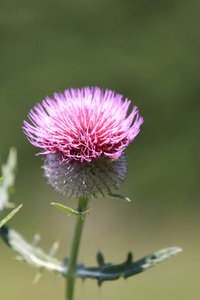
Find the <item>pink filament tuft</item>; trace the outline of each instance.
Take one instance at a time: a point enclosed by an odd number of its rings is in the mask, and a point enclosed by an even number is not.
[[[117,159],[121,155],[123,151],[134,139],[139,132],[143,119],[138,112],[137,107],[133,106],[131,114],[127,117],[127,113],[131,102],[126,98],[124,102],[122,96],[110,90],[104,91],[97,87],[85,87],[80,89],[74,89],[66,90],[64,93],[54,94],[54,99],[46,98],[41,104],[37,104],[30,112],[28,116],[32,124],[25,121],[23,129],[29,140],[34,146],[42,148],[44,150],[37,154],[45,154],[58,153],[62,155],[64,161],[68,161],[77,160],[82,162],[85,161],[89,162],[96,158],[104,158]]]

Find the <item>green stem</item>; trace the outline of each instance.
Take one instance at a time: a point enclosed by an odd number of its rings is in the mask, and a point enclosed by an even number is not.
[[[85,218],[86,213],[82,216],[77,216],[74,232],[70,251],[68,267],[68,272],[66,278],[66,300],[72,300],[73,298],[74,287],[76,276],[76,265],[78,254],[80,242],[81,237]],[[78,211],[82,212],[86,210],[87,206],[88,200],[84,198],[80,198],[79,201],[78,207]]]

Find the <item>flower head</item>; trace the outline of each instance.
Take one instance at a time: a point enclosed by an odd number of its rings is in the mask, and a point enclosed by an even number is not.
[[[106,160],[111,162],[119,158],[125,149],[134,139],[140,130],[140,126],[143,122],[143,118],[140,117],[136,106],[133,106],[132,112],[127,116],[129,106],[131,102],[127,99],[123,100],[123,96],[115,93],[109,89],[104,91],[97,87],[86,87],[79,89],[75,89],[65,90],[64,94],[55,92],[53,100],[48,97],[41,104],[37,104],[30,112],[28,116],[32,124],[24,121],[24,131],[31,143],[35,146],[44,149],[37,154],[46,155],[44,167],[46,175],[53,186],[64,194],[69,194],[66,192],[62,192],[66,189],[61,189],[54,183],[58,181],[56,175],[58,172],[62,182],[65,186],[66,179],[75,181],[73,176],[79,176],[75,174],[91,173],[91,170],[95,165],[98,170],[100,161]],[[95,181],[97,174],[90,180]],[[85,184],[87,187],[87,180],[82,180]],[[69,174],[74,175],[69,178]],[[57,168],[59,164],[61,169]],[[74,169],[75,165],[78,170]],[[100,188],[96,187],[97,191]],[[118,179],[116,184],[118,186]],[[106,172],[108,171],[106,166]]]
[[[86,87],[81,89],[75,89],[67,90],[62,94],[54,94],[54,99],[46,98],[41,104],[37,104],[30,112],[28,116],[32,123],[32,125],[24,121],[24,131],[32,144],[44,150],[38,154],[60,153],[65,161],[70,161],[74,160],[91,162],[95,158],[104,158],[117,159],[122,153],[125,148],[135,137],[139,132],[143,120],[139,115],[135,105],[131,113],[127,118],[127,112],[131,102],[126,99],[123,103],[122,95],[116,94],[110,90],[103,91],[98,87],[92,88]]]

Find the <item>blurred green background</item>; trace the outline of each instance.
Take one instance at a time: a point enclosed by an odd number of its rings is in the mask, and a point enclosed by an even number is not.
[[[24,203],[23,209],[9,223],[30,242],[35,232],[39,232],[42,237],[41,245],[46,252],[57,238],[62,242],[57,257],[61,259],[68,252],[74,221],[73,217],[67,217],[60,211],[50,206],[50,202],[55,201],[75,208],[75,202],[60,196],[47,185],[41,167],[42,159],[33,155],[39,151],[29,143],[21,129],[22,123],[30,109],[47,95],[51,97],[54,92],[63,91],[69,87],[96,86],[112,89],[130,99],[138,106],[145,121],[139,135],[127,150],[129,171],[125,182],[118,192],[131,198],[131,204],[107,197],[92,201],[92,210],[89,215],[85,226],[79,260],[88,266],[96,264],[95,255],[99,249],[103,252],[107,262],[119,263],[124,260],[128,251],[133,251],[136,259],[164,247],[171,246],[180,246],[185,250],[177,256],[140,275],[128,279],[105,283],[100,289],[93,280],[77,281],[76,299],[103,299],[178,300],[199,299],[200,285],[199,271],[200,265],[199,256],[200,250],[199,227],[200,206],[198,189],[199,161],[199,140],[197,136],[199,129],[199,86],[200,64],[199,14],[200,6],[199,1],[181,1],[141,0],[131,1],[103,0],[99,1],[89,0],[60,0],[28,1],[1,0],[0,5],[1,43],[0,52],[1,73],[0,78],[0,151],[1,163],[6,161],[10,146],[15,146],[18,150],[18,168],[16,191],[11,200],[17,204]],[[47,299],[64,299],[64,280],[58,276],[45,272],[40,281],[35,287],[31,283],[37,271],[14,260],[14,253],[0,240],[0,298],[8,300]]]

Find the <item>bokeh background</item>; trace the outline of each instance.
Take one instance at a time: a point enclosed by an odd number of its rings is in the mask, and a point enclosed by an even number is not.
[[[77,281],[76,299],[103,299],[178,300],[199,299],[200,286],[199,271],[200,266],[199,255],[200,251],[199,228],[200,206],[198,189],[199,161],[199,140],[197,134],[199,130],[199,86],[200,64],[199,14],[200,6],[199,1],[125,0],[121,1],[115,0],[56,0],[33,1],[17,0],[0,0],[0,11],[1,44],[0,49],[0,140],[0,151],[1,163],[5,162],[10,147],[15,146],[18,151],[18,166],[16,191],[11,200],[18,204],[24,203],[23,209],[8,224],[19,231],[29,242],[37,231],[42,235],[41,246],[47,252],[54,241],[59,238],[61,245],[57,255],[61,260],[68,251],[74,223],[74,216],[68,217],[49,204],[54,200],[75,208],[75,202],[60,196],[47,185],[41,168],[42,158],[34,156],[37,151],[27,140],[21,129],[23,119],[27,119],[28,110],[45,97],[70,87],[95,86],[112,89],[130,99],[138,106],[145,122],[139,135],[126,151],[129,164],[129,171],[126,181],[118,192],[132,199],[131,204],[107,197],[92,201],[91,205],[92,209],[87,219],[78,261],[83,262],[88,266],[96,265],[95,256],[100,249],[104,254],[107,262],[120,263],[124,260],[128,251],[133,251],[135,260],[166,246],[180,246],[185,250],[177,256],[144,273],[128,279],[105,283],[100,289],[94,280]],[[31,285],[37,271],[13,259],[15,254],[0,240],[0,298],[8,300],[47,299],[64,299],[64,279],[46,271],[37,285]]]

